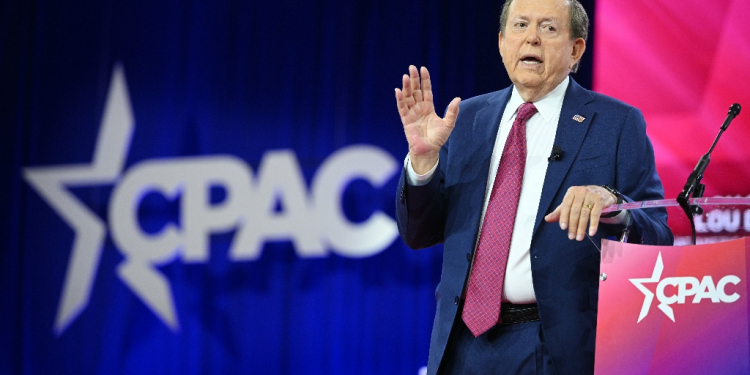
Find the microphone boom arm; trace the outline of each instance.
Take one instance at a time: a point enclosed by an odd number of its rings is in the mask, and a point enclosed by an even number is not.
[[[692,193],[694,198],[702,197],[705,187],[701,182],[704,173],[710,161],[711,154],[723,133],[728,127],[731,122],[740,112],[741,108],[737,102],[730,106],[727,117],[721,127],[720,131],[714,141],[708,152],[703,155],[692,172],[689,176],[687,181],[683,188],[682,192],[678,195],[677,200],[690,221],[692,233],[692,244],[696,245],[696,236],[693,215],[703,213],[699,206],[694,211],[689,204],[689,199]]]

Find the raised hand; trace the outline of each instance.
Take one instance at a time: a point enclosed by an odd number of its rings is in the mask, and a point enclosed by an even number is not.
[[[409,75],[404,75],[402,79],[402,89],[395,88],[395,93],[398,109],[409,146],[409,154],[413,169],[419,174],[423,174],[430,170],[437,162],[439,150],[446,142],[454,126],[459,110],[460,98],[454,98],[450,103],[444,118],[440,118],[435,111],[429,73],[425,67],[421,67],[421,79],[416,67],[412,65],[409,69]]]

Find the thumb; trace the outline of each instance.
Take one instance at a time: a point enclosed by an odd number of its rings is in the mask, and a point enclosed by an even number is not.
[[[456,96],[449,104],[445,115],[444,120],[452,126],[455,122],[457,118],[459,111],[459,105],[462,99]]]

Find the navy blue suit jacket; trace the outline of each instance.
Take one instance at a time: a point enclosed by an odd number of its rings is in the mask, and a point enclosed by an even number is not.
[[[565,95],[554,143],[563,150],[563,158],[548,165],[533,232],[530,250],[533,283],[547,346],[558,374],[593,374],[600,254],[591,241],[571,241],[557,223],[545,223],[542,218],[560,205],[568,187],[586,185],[611,185],[633,201],[663,199],[663,188],[656,171],[652,145],[647,137],[645,122],[640,110],[612,98],[584,89],[571,79]],[[440,153],[439,167],[427,185],[417,187],[405,184],[405,170],[402,174],[397,193],[397,219],[402,239],[412,248],[417,249],[445,243],[441,281],[436,291],[437,309],[431,338],[428,373],[435,374],[443,356],[454,319],[462,319],[457,313],[459,299],[464,299],[464,288],[479,229],[492,152],[502,114],[511,95],[510,88],[462,101],[455,128]],[[671,245],[673,240],[664,209],[631,211],[633,220],[630,242]],[[622,228],[603,224],[593,240],[598,244],[603,237],[619,235]],[[572,120],[575,115],[585,117],[583,123]]]

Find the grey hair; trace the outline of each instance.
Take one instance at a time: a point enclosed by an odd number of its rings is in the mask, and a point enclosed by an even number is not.
[[[571,40],[575,40],[581,38],[586,42],[588,37],[589,25],[589,19],[587,14],[581,3],[577,0],[567,0],[569,12],[569,23],[571,38]],[[507,22],[510,4],[511,4],[513,0],[506,0],[502,8],[500,19],[500,32],[504,33]],[[573,66],[571,70],[573,73],[577,72],[580,61]]]

